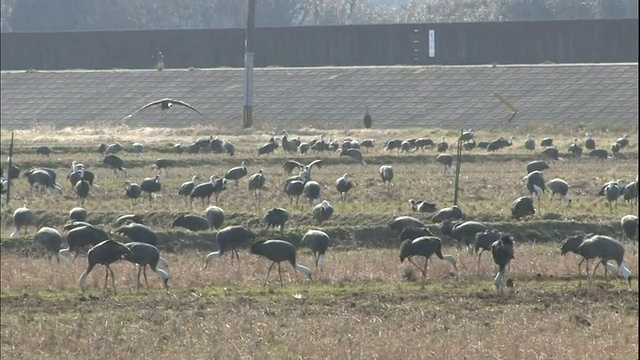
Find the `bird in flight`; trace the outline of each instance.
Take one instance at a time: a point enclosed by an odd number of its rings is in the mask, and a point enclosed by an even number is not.
[[[183,106],[187,107],[196,112],[200,115],[203,116],[199,111],[187,103],[182,101],[168,98],[164,98],[159,100],[153,101],[145,105],[131,114],[125,117],[123,120],[130,118],[137,113],[149,107],[157,105],[161,105],[161,118],[165,110],[170,109],[174,104]]]

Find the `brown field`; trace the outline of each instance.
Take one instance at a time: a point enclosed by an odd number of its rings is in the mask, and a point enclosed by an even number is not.
[[[280,148],[272,155],[256,157],[256,148],[268,139],[268,132],[243,132],[202,127],[176,130],[158,129],[37,129],[16,132],[14,162],[22,167],[47,166],[56,170],[64,194],[43,195],[32,192],[23,177],[14,182],[10,209],[26,204],[36,213],[37,227],[50,226],[61,229],[71,208],[80,204],[65,177],[74,159],[84,163],[95,173],[97,185],[85,203],[89,221],[113,229],[114,219],[129,211],[144,215],[146,223],[159,233],[164,257],[169,261],[170,290],[161,290],[157,276],[149,271],[150,290],[136,290],[135,267],[127,263],[115,264],[117,294],[101,291],[105,268],[98,265],[88,278],[88,290],[81,295],[76,282],[87,263],[83,256],[69,266],[48,263],[41,248],[33,243],[34,226],[14,240],[9,238],[12,228],[9,208],[3,209],[0,271],[2,359],[65,358],[113,358],[330,359],[638,359],[638,255],[628,251],[624,260],[634,277],[631,290],[621,278],[605,283],[600,268],[589,290],[577,275],[577,255],[559,256],[559,241],[575,231],[596,232],[621,238],[619,220],[625,213],[637,214],[637,205],[620,202],[617,210],[611,213],[605,200],[595,196],[604,182],[617,179],[633,182],[638,172],[638,129],[562,129],[554,127],[499,129],[475,133],[479,141],[515,135],[514,146],[492,154],[480,149],[464,153],[461,167],[459,204],[470,218],[512,234],[516,240],[515,258],[508,276],[515,280],[515,288],[498,294],[493,284],[494,268],[490,254],[484,253],[479,271],[476,257],[447,245],[443,251],[458,256],[458,272],[434,257],[429,261],[428,280],[422,288],[418,271],[398,260],[396,236],[385,228],[386,221],[400,215],[415,215],[437,231],[428,214],[411,213],[408,198],[427,199],[444,208],[453,202],[453,175],[435,162],[435,149],[404,154],[382,150],[386,139],[426,136],[437,142],[443,135],[451,145],[459,132],[439,129],[368,130],[290,130],[291,134],[304,140],[324,132],[326,138],[375,138],[377,147],[364,153],[365,167],[331,153],[287,156]],[[273,270],[267,287],[261,286],[270,262],[241,250],[239,266],[225,255],[202,270],[203,255],[215,249],[213,230],[195,234],[183,229],[171,229],[171,220],[177,213],[202,212],[204,206],[196,201],[192,211],[176,193],[179,185],[197,174],[204,181],[212,174],[220,175],[243,160],[249,161],[249,174],[264,168],[268,183],[260,207],[253,200],[245,177],[237,188],[230,181],[218,204],[226,210],[225,225],[248,224],[263,238],[281,237],[265,231],[260,218],[271,207],[286,207],[292,216],[282,237],[297,244],[301,234],[310,228],[323,228],[333,237],[325,271],[314,272],[312,282],[282,263],[284,287],[280,287]],[[526,163],[541,156],[524,150],[521,144],[529,132],[538,140],[551,135],[566,161],[556,163],[544,173],[547,181],[559,176],[571,184],[572,207],[545,194],[535,217],[521,221],[511,220],[509,206],[515,198],[528,194],[521,181]],[[162,179],[164,188],[151,209],[146,201],[132,207],[122,194],[125,178],[100,165],[101,159],[94,149],[98,142],[112,143],[119,140],[126,148],[135,140],[146,144],[143,156],[122,152],[129,179],[137,182],[156,173],[149,167],[159,156],[180,160]],[[286,176],[279,167],[288,157],[307,162],[320,157],[326,166],[313,170],[313,179],[324,185],[323,194],[335,207],[334,217],[320,226],[312,221],[309,204],[290,205],[281,188]],[[582,142],[588,130],[605,149],[626,131],[632,134],[624,159],[597,160],[584,157],[576,160],[565,153],[574,136]],[[191,141],[213,133],[236,144],[236,157],[224,154],[172,155],[169,144]],[[344,204],[335,189],[334,181],[348,171],[357,182]],[[381,184],[377,171],[381,164],[394,165],[394,185],[388,192]],[[49,159],[34,155],[34,147],[49,144],[55,152]],[[313,269],[313,257],[302,247],[297,260]],[[2,154],[7,157],[9,133],[2,131]]]

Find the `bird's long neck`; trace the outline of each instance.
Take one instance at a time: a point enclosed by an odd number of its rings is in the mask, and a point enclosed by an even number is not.
[[[295,262],[294,268],[308,277],[311,278],[311,274],[312,274],[311,270],[307,267],[303,265],[296,263]]]

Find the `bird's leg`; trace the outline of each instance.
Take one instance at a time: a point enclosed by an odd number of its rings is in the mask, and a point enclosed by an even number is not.
[[[277,263],[274,261],[269,268],[263,284],[264,287],[267,283],[268,277],[269,276],[270,272],[275,264]]]
[[[428,257],[425,257],[425,261],[423,271],[422,270],[423,274],[423,285],[426,281],[426,274],[428,261]]]
[[[233,252],[236,256],[236,258],[238,262],[239,265],[239,254],[237,250],[235,249],[234,248]]]
[[[115,280],[115,276],[111,268],[109,266],[108,268],[111,274],[112,284],[114,295],[116,294]]]
[[[147,265],[143,265],[145,266],[142,266],[144,279],[145,281],[146,288],[148,289],[149,287],[147,279],[146,272]]]
[[[481,256],[484,251],[484,249],[482,249],[479,254],[478,257],[478,269],[479,271],[480,267],[481,261],[480,263]]]
[[[140,287],[141,283],[140,281],[140,277],[142,269],[142,268],[140,265],[138,268],[137,281],[137,285],[136,290],[138,291]]]
[[[408,258],[407,260],[412,264],[419,270],[420,270],[424,278],[426,276],[425,272],[424,272],[420,266],[419,266],[414,262],[413,262],[412,258]]]
[[[110,266],[106,265],[105,274],[105,280],[103,288],[103,292],[106,291],[107,286],[108,282],[109,272],[109,267]]]
[[[281,269],[280,262],[278,262],[278,270],[279,278],[281,286],[282,288],[283,286],[283,282],[281,273]]]

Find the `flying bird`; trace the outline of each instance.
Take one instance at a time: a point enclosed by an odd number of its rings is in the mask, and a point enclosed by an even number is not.
[[[199,115],[204,116],[204,115],[187,103],[179,100],[175,100],[168,98],[164,98],[162,99],[153,101],[145,105],[124,118],[123,121],[128,119],[137,113],[147,108],[157,105],[161,105],[161,118],[165,110],[169,110],[174,104],[185,106],[198,113]]]

